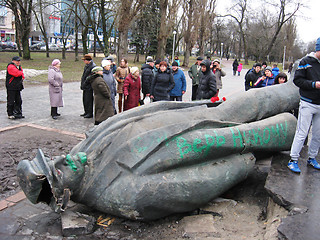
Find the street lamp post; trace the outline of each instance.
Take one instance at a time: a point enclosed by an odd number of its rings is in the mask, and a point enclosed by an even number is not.
[[[175,36],[177,32],[174,30],[173,33],[173,44],[172,57],[172,64],[174,60],[174,54],[175,50],[174,52],[175,46]]]
[[[221,42],[221,59],[222,61],[223,51],[223,42]]]

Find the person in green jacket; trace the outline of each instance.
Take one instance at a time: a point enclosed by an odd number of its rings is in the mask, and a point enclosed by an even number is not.
[[[196,63],[192,65],[190,69],[188,70],[188,74],[189,76],[192,80],[192,101],[196,100],[196,96],[199,82],[199,79],[201,71],[200,63],[201,63],[203,59],[202,57],[198,57]]]

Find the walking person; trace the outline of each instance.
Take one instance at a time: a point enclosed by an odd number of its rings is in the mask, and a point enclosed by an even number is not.
[[[98,66],[97,66],[92,69],[92,74],[88,77],[87,81],[92,85],[92,87],[94,94],[94,115],[95,125],[98,125],[110,117],[114,115],[114,110],[112,104],[110,92],[110,90],[107,83],[104,81],[103,76],[103,68]]]
[[[170,101],[182,101],[182,97],[184,93],[185,95],[186,89],[186,81],[185,76],[182,70],[180,68],[179,70],[178,64],[175,60],[172,64],[172,71],[175,85],[173,89],[171,90],[170,95]]]
[[[81,80],[81,90],[83,90],[83,101],[84,113],[79,116],[81,116],[85,118],[92,118],[93,116],[93,105],[94,101],[93,94],[93,90],[91,86],[91,84],[86,81],[87,77],[90,75],[92,70],[96,65],[93,61],[91,55],[86,53],[82,59],[84,61],[85,65]]]
[[[127,64],[127,60],[124,58],[120,60],[120,65],[117,69],[115,75],[116,80],[118,83],[117,90],[118,95],[119,93],[118,105],[118,109],[120,114],[122,112],[123,96],[123,89],[124,81],[127,76],[130,72],[130,70]]]
[[[238,74],[239,77],[242,70],[243,66],[242,63],[239,63],[237,70]]]
[[[174,88],[175,85],[172,73],[170,69],[169,69],[166,61],[162,61],[159,65],[159,69],[153,81],[151,86],[150,97],[154,101],[169,101],[170,99],[170,94],[169,96],[170,91]]]
[[[201,70],[203,74],[200,77],[198,90],[197,95],[197,100],[208,99],[214,97],[217,91],[216,84],[216,78],[210,68],[211,63],[210,60],[203,60],[200,65],[201,66]]]
[[[319,170],[320,170],[320,165],[315,158],[317,156],[320,145],[320,78],[319,80],[320,72],[320,38],[318,38],[316,43],[315,52],[310,53],[301,60],[297,69],[295,72],[293,81],[296,86],[299,87],[300,99],[300,103],[299,112],[296,131],[290,153],[291,159],[288,163],[288,168],[295,173],[300,173],[301,171],[298,165],[298,161],[300,153],[308,134],[310,126],[312,126],[312,137],[308,149],[309,158],[307,161],[307,165]]]
[[[199,83],[199,80],[201,72],[201,68],[200,63],[201,63],[203,59],[202,57],[198,57],[195,64],[194,63],[188,71],[188,74],[192,81],[192,101],[196,100],[197,91]]]
[[[16,57],[13,57],[11,62],[8,64],[6,74],[6,78],[7,100],[7,110],[8,118],[11,119],[17,119],[24,118],[24,115],[22,113],[22,103],[21,92],[23,89],[23,80],[25,79],[23,70],[21,66],[20,65],[21,62],[19,56],[14,56]]]
[[[129,74],[128,75],[125,80],[123,89],[124,95],[124,111],[131,109],[135,107],[139,106],[140,94],[141,86],[141,82],[139,74],[139,68],[137,67],[132,67]]]
[[[51,117],[56,120],[58,116],[61,116],[58,112],[58,107],[63,107],[63,100],[62,96],[63,86],[63,76],[60,70],[61,63],[59,59],[54,59],[49,67],[48,74],[49,89],[49,93],[51,109]]]
[[[238,59],[235,59],[232,65],[233,67],[233,74],[235,77],[239,64],[237,60]]]
[[[107,83],[110,90],[110,94],[112,103],[114,109],[114,113],[117,114],[116,108],[115,105],[115,99],[117,91],[116,88],[116,82],[111,69],[111,65],[112,65],[111,61],[107,60],[102,60],[101,65],[103,68],[103,78],[106,83]]]
[[[222,89],[222,80],[221,78],[225,76],[226,76],[226,74],[222,69],[220,64],[220,60],[219,59],[215,59],[213,62],[212,66],[212,70],[216,78],[216,85],[217,91],[214,97],[217,97],[219,93],[219,90]]]

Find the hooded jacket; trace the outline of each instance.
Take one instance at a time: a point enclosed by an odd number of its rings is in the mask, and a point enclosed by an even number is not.
[[[217,91],[216,84],[216,78],[210,68],[211,62],[208,60],[203,60],[200,65],[200,66],[205,65],[207,70],[200,75],[199,84],[197,92],[197,96],[196,99],[198,100],[205,99],[209,99],[215,95]]]
[[[112,70],[107,70],[103,69],[103,78],[104,80],[107,84],[110,90],[110,95],[112,102],[114,110],[116,111],[115,104],[115,98],[117,91],[116,86],[116,82],[113,75]]]
[[[151,65],[147,64],[143,64],[141,68],[142,71],[141,75],[142,89],[142,93],[145,94],[150,94],[150,90],[151,86],[154,76],[153,69],[154,69]]]
[[[304,57],[299,63],[299,65],[296,71],[295,72],[294,79],[293,81],[295,85],[299,87],[300,97],[301,95],[301,100],[315,104],[320,105],[320,89],[315,88],[315,83],[320,80],[320,60],[316,57],[314,52],[313,52]]]

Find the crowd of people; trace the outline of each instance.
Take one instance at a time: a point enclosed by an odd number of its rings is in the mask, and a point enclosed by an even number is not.
[[[116,95],[118,92],[118,113],[128,110],[143,104],[148,97],[151,102],[164,101],[182,101],[182,97],[187,90],[186,78],[180,67],[180,61],[177,56],[170,67],[168,59],[154,61],[152,57],[147,57],[146,62],[141,68],[141,73],[138,67],[128,67],[127,59],[121,59],[120,66],[117,68],[112,56],[103,59],[99,67],[94,63],[91,55],[87,54],[82,59],[85,64],[81,80],[80,87],[83,92],[83,103],[84,113],[79,116],[86,118],[94,118],[95,126],[117,113],[115,102]],[[291,159],[288,164],[288,168],[293,172],[300,173],[301,171],[298,165],[298,157],[312,125],[312,136],[309,148],[309,157],[307,164],[312,167],[320,170],[320,165],[315,158],[317,156],[320,145],[320,82],[318,78],[320,74],[320,37],[316,44],[315,52],[309,54],[301,60],[295,73],[293,82],[299,88],[301,97],[296,132],[291,149]],[[192,95],[191,100],[209,99],[218,95],[222,85],[221,78],[227,74],[222,70],[219,59],[212,60],[199,57],[187,72],[192,82]],[[16,55],[7,66],[6,82],[7,96],[7,113],[9,119],[18,119],[23,118],[21,92],[23,88],[24,73],[20,63],[20,58]],[[271,67],[264,62],[254,64],[245,75],[245,90],[247,91],[253,88],[267,87],[272,85],[286,83],[288,79],[286,74],[280,71],[276,64]],[[60,70],[61,63],[60,59],[54,59],[48,69],[49,94],[52,119],[59,119],[58,108],[63,107],[63,76]],[[236,58],[232,64],[234,76],[238,72],[239,77],[242,69],[242,65]],[[291,63],[289,70],[291,73],[292,67]],[[142,99],[139,92],[143,94]]]

